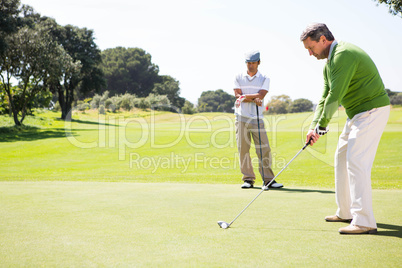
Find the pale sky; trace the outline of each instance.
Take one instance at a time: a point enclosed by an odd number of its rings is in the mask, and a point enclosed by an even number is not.
[[[320,98],[322,90],[322,69],[325,63],[308,54],[299,39],[300,35],[307,25],[313,22],[326,23],[336,39],[353,43],[361,47],[371,56],[380,72],[386,87],[394,91],[402,91],[402,18],[389,14],[387,7],[371,0],[322,0],[288,1],[259,0],[249,1],[227,0],[46,0],[21,0],[22,3],[32,6],[40,15],[54,18],[61,25],[70,24],[81,28],[85,27],[94,31],[97,45],[102,50],[119,46],[140,48],[151,54],[153,63],[159,66],[159,75],[170,75],[180,82],[181,96],[195,104],[203,91],[221,89],[233,95],[233,84],[235,75],[246,70],[244,59],[245,52],[256,49],[261,52],[261,64],[259,70],[271,79],[270,90],[266,102],[273,96],[284,94],[289,95],[291,99],[306,98],[316,103]]]

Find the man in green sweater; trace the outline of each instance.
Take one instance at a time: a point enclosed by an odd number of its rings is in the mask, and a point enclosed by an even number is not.
[[[335,158],[335,181],[336,201],[338,208],[335,215],[324,217],[327,222],[350,222],[349,226],[339,229],[340,234],[370,234],[378,232],[372,208],[371,183],[371,170],[379,142],[389,116],[390,108],[390,102],[377,68],[369,56],[360,48],[352,44],[344,42],[337,42],[325,24],[315,23],[307,27],[300,38],[310,55],[314,55],[318,59],[328,59],[323,71],[324,79],[324,90],[315,112],[315,115],[306,138],[306,142],[310,141],[311,146],[323,135],[329,131],[328,124],[340,105],[344,106],[348,119],[339,138]]]

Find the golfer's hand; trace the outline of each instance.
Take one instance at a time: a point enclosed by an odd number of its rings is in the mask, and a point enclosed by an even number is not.
[[[329,130],[329,128],[327,127],[320,127],[317,123],[317,125],[314,131],[320,136],[322,136],[326,134]]]
[[[242,102],[247,98],[243,95],[242,95],[238,98],[237,99],[235,103],[236,108],[239,108],[241,104],[241,102]]]
[[[310,140],[310,144],[311,146],[316,142],[317,142],[320,136],[320,135],[316,134],[314,129],[310,129],[308,133],[307,132],[306,141],[306,145]]]
[[[262,102],[264,102],[259,98],[255,98],[254,101],[255,102],[257,106],[262,106]]]

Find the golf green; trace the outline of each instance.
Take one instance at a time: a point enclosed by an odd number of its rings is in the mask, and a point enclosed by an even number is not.
[[[378,224],[378,234],[354,236],[340,235],[337,231],[345,223],[326,223],[322,218],[335,212],[334,192],[330,189],[322,189],[295,187],[265,192],[239,217],[229,229],[220,229],[217,220],[231,221],[258,193],[259,189],[243,190],[237,185],[178,183],[146,183],[122,182],[2,181],[0,185],[0,266],[5,267],[89,267],[96,266],[153,267],[399,267],[402,254],[402,212],[399,208],[402,201],[402,190],[373,190],[373,199],[375,214]]]

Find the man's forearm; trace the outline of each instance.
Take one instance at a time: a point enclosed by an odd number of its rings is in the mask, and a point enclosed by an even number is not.
[[[246,99],[245,101],[247,101],[251,102],[255,99],[257,98],[262,99],[266,96],[264,95],[263,97],[263,95],[259,93],[254,93],[256,94],[247,94],[245,95]]]
[[[236,98],[236,99],[242,96],[245,96],[245,99],[242,101],[249,102],[253,102],[255,98],[264,99],[266,92],[260,92],[253,94],[242,94],[242,92],[236,92],[235,96]]]

